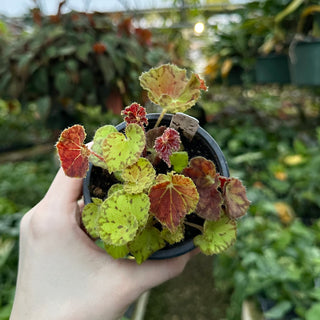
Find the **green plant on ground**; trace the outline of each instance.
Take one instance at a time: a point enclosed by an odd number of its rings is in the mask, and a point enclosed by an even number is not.
[[[232,290],[231,303],[229,310],[229,319],[234,319],[240,317],[241,305],[245,298],[259,297],[260,301],[267,301],[272,303],[265,316],[271,319],[293,319],[295,313],[295,319],[303,319],[309,309],[316,308],[320,302],[319,289],[316,285],[320,269],[319,230],[319,221],[311,228],[296,220],[284,226],[273,214],[273,218],[260,216],[248,217],[239,228],[239,242],[224,255],[219,257],[216,261],[215,275],[218,285],[225,290]],[[309,316],[308,320],[318,318]]]
[[[85,228],[94,239],[101,238],[107,252],[117,259],[131,253],[140,264],[154,252],[164,247],[167,243],[173,244],[184,239],[185,226],[192,226],[202,233],[194,238],[194,242],[205,254],[214,254],[222,252],[234,242],[236,237],[236,220],[245,214],[249,205],[244,186],[238,179],[219,176],[213,162],[200,156],[188,160],[188,153],[183,150],[179,132],[173,128],[158,125],[166,112],[182,112],[192,107],[200,96],[200,90],[206,90],[205,82],[194,73],[188,80],[185,70],[169,64],[145,72],[139,77],[141,86],[146,90],[151,101],[161,106],[163,110],[154,128],[146,131],[144,126],[148,123],[145,109],[135,102],[123,111],[126,123],[125,133],[118,132],[114,126],[107,125],[97,129],[91,149],[84,144],[85,132],[82,126],[76,125],[63,131],[57,144],[62,167],[67,175],[73,177],[85,177],[89,166],[89,160],[96,166],[101,167],[108,172],[107,179],[115,182],[108,191],[108,196],[104,199],[93,197],[92,202],[84,208],[82,218]],[[187,220],[187,216],[194,211],[203,221],[199,225]],[[159,169],[165,164],[165,170]]]
[[[229,89],[224,92],[215,87],[215,94],[209,97],[217,97],[211,100],[213,119],[205,128],[216,138],[229,160],[229,164],[247,187],[247,194],[252,202],[246,220],[239,225],[236,245],[215,259],[214,268],[215,279],[219,289],[231,295],[230,305],[228,309],[229,319],[239,319],[244,298],[271,302],[270,308],[265,316],[271,319],[317,319],[319,304],[319,211],[320,207],[318,199],[319,190],[317,182],[320,178],[318,169],[320,149],[319,130],[318,126],[320,110],[317,91],[296,88],[291,86],[279,88],[275,86],[262,86],[238,91]],[[210,117],[209,100],[205,110]]]

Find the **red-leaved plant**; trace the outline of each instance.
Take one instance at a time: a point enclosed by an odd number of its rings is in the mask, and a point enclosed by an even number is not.
[[[183,240],[186,225],[198,228],[202,232],[194,238],[194,243],[207,255],[220,253],[229,247],[236,240],[236,220],[245,214],[249,206],[245,188],[239,179],[224,177],[217,173],[213,162],[200,156],[188,160],[188,153],[183,150],[179,132],[173,128],[158,126],[164,114],[182,112],[193,106],[199,97],[202,90],[206,90],[205,82],[195,73],[188,79],[185,71],[171,64],[166,64],[143,73],[139,78],[141,85],[148,93],[149,99],[162,107],[163,111],[154,127],[146,132],[145,127],[148,123],[145,108],[134,102],[122,112],[126,124],[125,133],[120,132],[113,126],[107,125],[97,129],[90,149],[84,142],[86,135],[84,128],[80,125],[75,125],[63,131],[56,146],[64,172],[71,177],[85,177],[89,166],[89,162],[106,170],[118,181],[109,188],[107,196],[103,199],[93,197],[92,202],[86,205],[82,213],[82,221],[86,230],[92,238],[102,240],[105,250],[115,258],[126,257],[129,253],[133,255],[138,263],[142,263],[153,253],[169,244],[173,244]],[[192,213],[198,215],[203,222],[200,226],[188,221],[187,216]],[[157,166],[164,162],[168,169],[167,173],[156,173]]]

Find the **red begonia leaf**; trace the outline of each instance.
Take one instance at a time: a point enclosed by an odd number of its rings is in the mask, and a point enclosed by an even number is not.
[[[216,168],[213,162],[204,158],[204,157],[199,156],[191,159],[188,167],[183,170],[183,174],[191,178],[196,185],[197,187],[204,188],[213,184],[216,180]]]
[[[141,126],[142,128],[144,125],[148,125],[148,120],[146,117],[146,109],[137,103],[132,103],[131,105],[125,108],[126,109],[121,112],[121,115],[125,116],[124,119],[124,120],[127,124],[131,123],[135,123]]]
[[[200,78],[200,77],[197,73],[196,76],[200,82],[200,89],[206,91],[208,90],[208,87],[206,85],[204,80]]]
[[[84,128],[80,125],[75,125],[71,127],[64,130],[61,134],[57,144],[56,145],[62,168],[67,176],[71,177],[75,177],[84,178],[89,168],[89,162],[88,158],[90,154],[90,151],[84,143],[86,135]]]
[[[158,175],[155,185],[150,189],[149,196],[151,205],[150,206],[150,212],[165,226],[171,231],[174,232],[179,225],[181,221],[185,216],[193,211],[196,207],[199,199],[199,195],[195,186],[191,179],[182,175],[170,173],[166,175],[162,174]]]
[[[218,178],[215,183],[205,188],[197,188],[200,198],[196,209],[196,213],[201,217],[207,220],[215,221],[219,220],[221,215],[223,212],[222,206],[223,204],[223,198],[221,193],[218,189],[220,184]]]
[[[223,210],[222,211],[223,199],[222,195],[219,190],[220,184],[214,163],[213,162],[202,157],[196,157],[191,160],[189,166],[183,170],[183,174],[191,178],[195,184],[197,188],[200,198],[196,209],[196,213],[203,218],[207,220],[211,220],[215,221],[219,219]]]
[[[164,132],[160,137],[156,138],[154,147],[160,158],[166,162],[169,168],[171,166],[170,160],[170,156],[174,151],[178,151],[180,147],[181,142],[179,133],[174,129],[172,128],[167,128]]]
[[[247,199],[246,192],[245,188],[239,179],[231,178],[224,184],[223,193],[225,200],[226,215],[231,219],[236,219],[241,217],[245,215],[250,205],[250,201]]]
[[[220,176],[220,174],[218,177],[220,182],[220,186],[222,190],[223,190],[225,183],[231,179],[229,178],[224,176]]]

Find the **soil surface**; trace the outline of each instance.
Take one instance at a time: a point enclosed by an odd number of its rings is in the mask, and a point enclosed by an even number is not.
[[[222,294],[215,287],[213,275],[213,257],[209,257],[202,254],[198,254],[189,262],[184,271],[180,276],[167,282],[156,288],[152,289],[149,299],[144,319],[147,320],[221,320],[226,319],[225,315],[228,307],[229,297]]]

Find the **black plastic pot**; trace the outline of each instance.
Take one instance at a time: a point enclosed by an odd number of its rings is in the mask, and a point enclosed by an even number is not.
[[[223,154],[217,142],[203,128],[199,127],[191,142],[182,136],[181,139],[186,151],[192,146],[192,154],[188,157],[202,156],[214,162],[217,172],[224,176],[229,177],[229,171],[227,163]],[[193,239],[188,239],[174,245],[170,245],[156,252],[149,257],[149,259],[164,259],[176,257],[188,252],[195,248],[193,241]],[[85,204],[90,203],[91,201],[91,196],[89,190],[92,166],[90,164],[90,167],[86,177],[83,183],[83,192]],[[158,113],[152,113],[147,115],[149,123],[146,129],[153,128],[160,114]],[[171,114],[166,114],[163,118],[160,124],[161,125],[169,126],[172,116]],[[116,127],[118,131],[123,131],[127,124],[123,122]]]
[[[315,40],[310,42],[304,41],[300,41],[292,46],[290,54],[290,68],[292,83],[297,85],[316,86],[320,86],[320,40]]]
[[[264,57],[257,57],[255,72],[256,70],[256,79],[257,83],[265,84],[266,83],[272,83],[283,84],[290,83],[289,60],[287,55],[281,55],[271,54]]]

